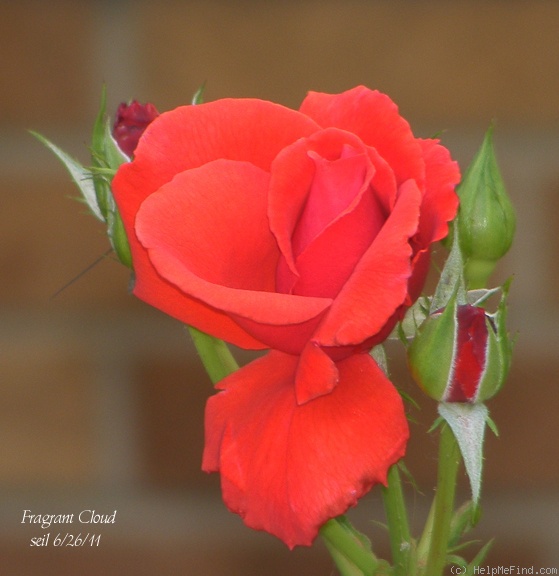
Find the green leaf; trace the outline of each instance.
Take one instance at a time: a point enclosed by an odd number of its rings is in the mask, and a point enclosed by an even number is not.
[[[83,198],[94,216],[105,223],[105,218],[99,206],[95,189],[93,172],[91,170],[84,167],[43,136],[35,132],[31,131],[32,136],[33,135],[55,154],[64,165],[81,192]]]

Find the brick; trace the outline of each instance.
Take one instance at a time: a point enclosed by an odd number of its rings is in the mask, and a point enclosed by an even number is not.
[[[488,405],[499,429],[500,437],[496,438],[490,433],[486,447],[486,471],[487,487],[497,489],[505,485],[510,489],[555,489],[559,483],[559,460],[555,458],[557,437],[559,439],[559,420],[555,417],[559,410],[559,394],[556,383],[559,366],[558,360],[542,362],[534,358],[526,358],[517,354],[513,359],[511,374],[503,389]]]
[[[542,248],[541,252],[538,256],[539,261],[543,263],[542,270],[547,272],[548,276],[545,280],[546,295],[555,306],[559,306],[559,291],[556,289],[559,284],[559,268],[557,264],[559,257],[559,240],[556,230],[556,226],[557,214],[559,214],[559,169],[557,169],[554,180],[549,183],[545,192],[542,214],[545,219],[544,225],[539,229],[542,236]]]
[[[67,197],[77,197],[78,193],[69,177],[65,178],[61,167],[62,177],[53,177],[50,172],[43,176],[39,174],[30,177],[23,175],[4,179],[0,189],[0,201],[2,205],[0,216],[0,275],[4,280],[0,285],[0,296],[3,306],[44,306],[48,305],[79,306],[83,309],[90,307],[114,307],[132,305],[133,298],[128,296],[129,272],[110,256],[62,292],[53,302],[50,297],[106,251],[110,245],[104,233],[104,225],[88,214],[84,205]],[[53,157],[52,162],[58,161]]]
[[[2,89],[0,122],[25,123],[29,127],[45,121],[59,126],[71,124],[80,118],[84,103],[90,100],[88,76],[90,72],[93,27],[95,23],[93,16],[93,2],[74,2],[70,0],[52,0],[47,9],[39,3],[31,0],[24,1],[0,3],[0,68],[2,72]]]
[[[433,122],[440,127],[478,120],[485,125],[494,118],[513,123],[539,122],[543,124],[556,118],[555,102],[547,96],[559,92],[559,77],[551,71],[559,69],[559,54],[556,24],[559,19],[559,5],[551,2],[477,2],[443,3],[434,1],[414,2],[320,2],[288,3],[224,2],[205,2],[142,4],[137,14],[141,39],[138,57],[145,75],[146,92],[142,97],[153,101],[163,109],[186,103],[199,85],[206,80],[208,98],[251,96],[270,99],[296,107],[309,89],[336,92],[362,83],[389,93],[411,120]]]
[[[201,465],[204,440],[204,409],[206,399],[213,393],[213,389],[198,358],[191,349],[189,354],[178,358],[145,357],[138,363],[136,372],[139,392],[139,408],[142,425],[142,434],[146,479],[152,485],[165,488],[191,488],[216,491],[219,484],[218,475],[209,475],[201,471]]]
[[[6,485],[17,485],[21,488],[39,483],[43,486],[89,482],[94,470],[94,416],[92,412],[91,365],[88,359],[87,351],[72,343],[71,339],[35,333],[31,326],[1,337],[2,354],[0,400],[0,482]]]

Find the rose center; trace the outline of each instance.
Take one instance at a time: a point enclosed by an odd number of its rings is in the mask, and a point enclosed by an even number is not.
[[[338,158],[334,159],[325,158],[313,150],[307,152],[308,156],[314,161],[315,172],[305,205],[292,238],[292,245],[295,258],[305,250],[313,240],[319,236],[328,226],[349,210],[362,188],[368,168],[368,160],[364,152],[345,144]]]

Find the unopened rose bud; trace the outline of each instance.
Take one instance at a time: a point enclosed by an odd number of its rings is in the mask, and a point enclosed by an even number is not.
[[[121,103],[117,111],[116,117],[113,128],[113,135],[121,150],[131,158],[141,137],[147,126],[160,114],[152,103],[141,104],[135,100],[129,104]]]
[[[486,134],[483,144],[473,160],[457,190],[460,198],[460,213],[458,221],[461,248],[466,263],[465,270],[465,277],[469,288],[479,288],[484,287],[498,260],[504,256],[512,244],[516,226],[516,219],[514,209],[508,197],[505,187],[494,153],[491,127]]]
[[[504,306],[500,306],[499,311],[493,315],[489,315],[483,308],[467,304],[458,305],[454,299],[442,312],[431,315],[422,325],[408,352],[409,365],[414,379],[427,394],[436,400],[444,402],[460,402],[477,403],[485,401],[497,393],[504,383],[510,364],[510,344],[504,325]]]

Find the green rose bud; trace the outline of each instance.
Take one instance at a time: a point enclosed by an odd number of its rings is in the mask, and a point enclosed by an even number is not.
[[[473,160],[457,190],[460,198],[460,215],[458,221],[461,249],[466,262],[465,277],[469,288],[479,288],[485,285],[498,260],[504,256],[511,246],[515,231],[516,223],[515,212],[507,194],[495,156],[492,140],[492,127],[490,127],[485,136],[483,144]]]
[[[435,400],[448,403],[458,402],[477,403],[485,401],[497,393],[503,384],[509,369],[511,350],[504,323],[505,314],[504,297],[497,313],[493,315],[488,314],[484,308],[469,304],[458,304],[454,297],[445,309],[429,316],[421,326],[408,351],[408,358],[412,375],[421,388]]]

